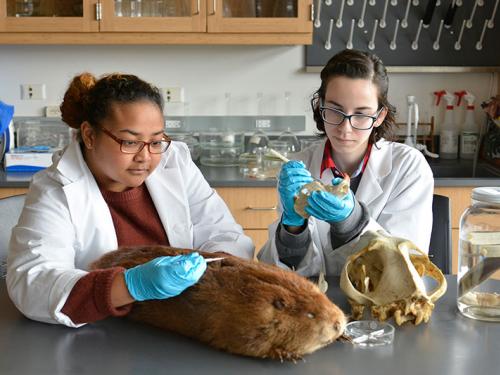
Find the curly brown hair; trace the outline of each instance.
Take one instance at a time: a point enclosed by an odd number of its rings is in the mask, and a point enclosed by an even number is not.
[[[321,86],[313,95],[311,101],[311,105],[316,126],[321,135],[325,135],[325,126],[319,108],[321,101],[325,100],[326,88],[330,80],[335,77],[342,76],[355,79],[368,79],[372,81],[378,89],[378,101],[379,109],[383,107],[387,108],[387,114],[384,120],[380,126],[372,129],[369,140],[370,145],[375,143],[382,138],[389,140],[394,140],[394,127],[396,126],[395,117],[396,109],[388,100],[387,96],[388,90],[388,78],[386,69],[380,58],[373,54],[363,51],[346,49],[333,56],[322,70],[320,75],[321,79]]]
[[[80,129],[81,124],[86,120],[93,128],[98,128],[102,120],[109,115],[112,104],[117,103],[129,103],[144,100],[146,100],[156,104],[163,114],[163,100],[158,88],[142,80],[134,75],[115,73],[102,76],[100,79],[96,79],[91,73],[83,73],[74,77],[65,93],[63,101],[60,107],[62,115],[62,120],[74,129]]]

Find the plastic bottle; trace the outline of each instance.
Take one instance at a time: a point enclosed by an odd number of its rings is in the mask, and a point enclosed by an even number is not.
[[[446,103],[446,108],[445,113],[444,120],[440,127],[440,157],[443,159],[458,159],[458,133],[454,119],[453,112],[453,103],[454,97],[451,93],[447,92],[442,96]]]
[[[466,92],[464,98],[467,104],[465,118],[462,128],[461,134],[460,149],[460,157],[463,159],[473,159],[475,155],[478,145],[478,141],[479,137],[477,124],[475,120],[474,110],[475,108],[474,104],[475,98],[470,92]]]

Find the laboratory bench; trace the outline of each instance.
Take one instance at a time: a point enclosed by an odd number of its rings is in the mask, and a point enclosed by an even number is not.
[[[474,170],[472,160],[443,160],[429,159],[429,164],[434,173],[435,181],[435,186],[469,186],[473,187],[482,186],[500,186],[500,169],[483,162],[478,163]],[[261,180],[254,178],[244,177],[240,172],[238,167],[213,167],[198,165],[202,173],[213,188],[222,187],[276,187],[276,179],[267,179]],[[0,168],[0,189],[5,188],[27,188],[34,173],[20,172],[6,172]]]
[[[500,367],[498,348],[500,340],[500,324],[472,320],[461,315],[456,308],[456,277],[447,276],[448,290],[437,302],[430,321],[417,326],[406,324],[396,328],[394,341],[391,345],[368,348],[356,346],[347,342],[336,342],[314,353],[295,363],[245,357],[225,353],[191,339],[122,318],[109,318],[76,329],[37,322],[27,319],[17,310],[8,297],[4,280],[0,279],[0,369],[1,375],[36,374],[197,374],[313,374],[363,374],[378,375],[395,374],[420,375],[424,374],[485,375],[497,374]],[[327,278],[330,286],[326,295],[346,312],[350,311],[345,297],[338,286],[339,278]]]

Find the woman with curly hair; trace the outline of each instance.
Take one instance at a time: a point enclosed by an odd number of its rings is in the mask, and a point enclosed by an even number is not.
[[[191,159],[187,145],[173,141],[164,133],[163,102],[158,89],[133,75],[111,74],[98,79],[87,73],[75,76],[65,94],[61,109],[63,121],[78,131],[77,139],[66,148],[54,155],[52,166],[36,174],[33,178],[20,219],[12,234],[8,259],[7,284],[10,297],[21,312],[31,319],[75,327],[110,316],[127,315],[133,302],[173,297],[197,282],[206,269],[206,261],[196,252],[186,256],[161,257],[126,271],[120,267],[103,270],[87,271],[91,263],[118,246],[161,245],[208,251],[225,251],[244,258],[253,258],[254,245],[233,218],[224,202],[209,185]]]

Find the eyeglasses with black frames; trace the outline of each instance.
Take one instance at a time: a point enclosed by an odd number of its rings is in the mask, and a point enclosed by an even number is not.
[[[152,154],[160,154],[165,152],[168,148],[170,146],[171,140],[166,134],[163,134],[163,139],[149,142],[133,140],[124,140],[116,137],[108,130],[104,128],[101,128],[102,131],[120,145],[120,149],[122,153],[129,154],[135,154],[140,152],[146,146],[148,147],[148,151]]]
[[[339,110],[321,105],[319,109],[322,118],[324,122],[328,124],[337,126],[342,124],[347,118],[352,128],[360,130],[368,130],[372,128],[375,122],[378,118],[383,109],[383,107],[379,109],[375,115],[371,116],[370,115],[356,114],[348,115],[343,112]]]

